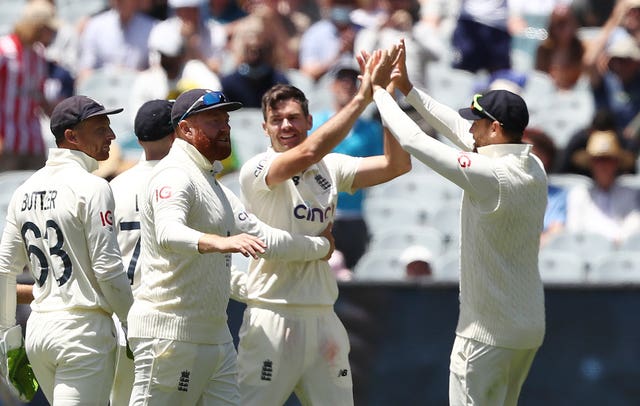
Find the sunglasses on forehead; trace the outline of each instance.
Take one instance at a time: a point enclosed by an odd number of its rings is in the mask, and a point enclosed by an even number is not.
[[[179,121],[181,121],[187,117],[195,108],[199,106],[199,103],[204,106],[211,106],[216,104],[228,102],[225,96],[222,92],[216,91],[212,91],[204,94],[202,96],[195,100],[193,104],[189,107],[181,117]]]
[[[478,112],[482,115],[494,121],[497,121],[503,127],[503,123],[490,113],[483,108],[480,104],[479,99],[484,96],[481,94],[475,94],[473,100],[471,107],[474,110]]]

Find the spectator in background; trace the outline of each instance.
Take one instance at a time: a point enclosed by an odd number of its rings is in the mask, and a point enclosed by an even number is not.
[[[112,8],[90,18],[81,34],[79,64],[77,80],[81,81],[90,75],[93,70],[109,66],[123,67],[140,71],[148,68],[149,62],[148,37],[157,20],[146,15],[140,11],[140,0],[111,0]]]
[[[273,0],[253,0],[244,2],[244,9],[251,15],[261,19],[265,27],[269,27],[270,35],[274,38],[280,53],[277,60],[274,62],[279,69],[299,69],[299,63],[300,41],[303,34],[311,25],[312,21],[309,15],[299,9],[299,1]]]
[[[370,52],[376,49],[388,49],[404,37],[407,48],[407,68],[412,81],[417,86],[423,89],[427,87],[426,67],[429,63],[437,61],[445,51],[446,45],[430,26],[420,20],[420,3],[416,0],[389,0],[384,19],[380,25],[359,30],[356,36],[353,49],[356,54],[363,50]]]
[[[452,36],[453,56],[453,67],[475,73],[483,69],[491,73],[498,70],[511,69],[511,36],[508,30],[509,11],[506,0],[500,1],[472,0],[462,0],[459,16]]]
[[[548,37],[541,42],[537,48],[534,69],[549,74],[557,89],[562,90],[568,90],[573,88],[584,72],[584,60],[585,48],[581,40],[578,36],[578,22],[569,5],[560,4],[556,6],[550,15],[547,29]]]
[[[148,45],[150,52],[150,68],[138,74],[131,90],[131,102],[128,110],[135,112],[147,101],[157,99],[174,99],[183,92],[195,88],[207,88],[215,90],[221,90],[222,86],[217,75],[210,70],[200,59],[188,59],[180,32],[170,25],[166,24],[158,24],[151,31]]]
[[[41,132],[40,117],[42,113],[50,114],[53,104],[49,104],[45,96],[45,84],[49,74],[47,62],[44,55],[45,47],[51,43],[60,24],[56,16],[55,7],[47,0],[33,0],[26,4],[20,17],[14,26],[13,32],[6,36],[0,38],[0,94],[2,94],[2,102],[0,108],[0,170],[38,169],[43,166],[46,159],[45,143]]]
[[[585,148],[590,134],[595,131],[616,131],[614,118],[611,112],[607,109],[600,109],[596,111],[589,127],[579,131],[571,137],[568,143],[562,151],[557,168],[558,173],[573,173],[588,176],[590,176],[589,169],[575,165],[573,158],[574,153]],[[617,140],[625,149],[629,149],[626,145],[622,136],[616,132]],[[634,167],[628,171],[630,172],[634,171]]]
[[[616,125],[617,132],[633,143],[632,147],[636,152],[639,148],[638,136],[640,125],[637,114],[640,109],[640,0],[620,0],[616,4],[611,14],[596,37],[590,42],[585,59],[594,96],[596,108],[606,108],[612,111]]]
[[[227,44],[227,30],[223,25],[212,19],[207,20],[201,12],[205,0],[169,0],[168,4],[175,15],[157,24],[164,27],[162,32],[176,31],[181,34],[187,60],[197,59],[203,62],[212,71],[217,74],[221,72],[224,50]]]
[[[214,21],[223,25],[231,23],[241,18],[246,16],[246,12],[241,8],[236,0],[209,0],[208,4],[209,6],[209,12],[208,17]]]
[[[568,194],[567,190],[558,186],[548,183],[548,190],[547,205],[544,218],[544,222],[541,237],[541,246],[548,241],[549,237],[564,230],[566,224],[567,212],[567,198]],[[554,171],[557,153],[557,149],[551,137],[542,131],[528,127],[524,132],[522,142],[532,144],[532,153],[540,159],[548,175]]]
[[[412,245],[403,250],[399,258],[400,263],[405,271],[405,277],[408,279],[416,279],[433,276],[433,273],[431,264],[433,260],[433,254],[429,249],[421,245]]]
[[[370,240],[370,234],[363,216],[363,203],[366,193],[362,188],[353,193],[341,192],[338,195],[335,217],[332,231],[335,239],[336,249],[343,254],[346,268],[353,269],[360,258],[364,253]],[[333,98],[333,109],[313,113],[313,126],[310,133],[312,137],[315,131],[351,101],[358,91],[358,77],[360,71],[354,59],[346,59],[339,62],[330,73],[333,78],[330,85]],[[356,157],[374,156],[383,154],[383,129],[379,120],[371,119],[361,115],[355,122],[347,135],[332,151]]]
[[[612,112],[617,131],[629,138],[631,134],[635,134],[636,130],[632,131],[627,128],[640,110],[640,47],[633,38],[627,36],[616,40],[609,48],[604,56],[607,60],[605,70],[600,70],[598,66],[592,65],[590,69],[591,84],[595,101],[596,108],[607,108]],[[636,145],[638,140],[633,140]]]
[[[234,34],[231,41],[232,50],[237,63],[236,70],[222,77],[222,90],[232,100],[241,102],[245,108],[260,108],[263,94],[275,84],[290,84],[284,73],[276,68],[279,59],[278,52],[283,50],[272,34],[271,27],[265,24],[264,19],[251,15],[235,23]]]
[[[354,58],[354,44],[357,28],[350,20],[350,13],[353,9],[352,2],[345,0],[327,0],[325,6],[322,10],[324,18],[311,25],[307,31],[302,35],[300,43],[299,69],[316,82],[326,73],[342,58]]]
[[[567,230],[571,232],[579,232],[584,231],[602,234],[615,243],[620,243],[630,235],[640,231],[640,202],[637,190],[621,185],[617,181],[620,171],[631,168],[635,163],[634,155],[621,147],[614,131],[595,131],[589,137],[586,149],[574,153],[574,161],[576,165],[589,169],[594,180],[594,185],[588,188],[577,186],[569,192],[567,211]]]

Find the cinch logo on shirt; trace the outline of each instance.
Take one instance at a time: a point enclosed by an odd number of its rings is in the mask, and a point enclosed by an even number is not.
[[[325,208],[319,208],[309,207],[304,204],[300,204],[295,206],[293,210],[293,214],[295,218],[308,221],[314,222],[319,221],[317,222],[323,223],[328,220],[329,216],[333,210],[333,206]]]
[[[263,170],[264,169],[264,165],[266,162],[266,160],[260,160],[254,172],[254,176],[257,177],[258,177]]]

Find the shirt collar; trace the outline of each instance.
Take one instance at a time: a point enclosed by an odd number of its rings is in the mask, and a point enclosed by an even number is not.
[[[60,165],[71,161],[75,162],[88,172],[93,172],[98,169],[98,163],[95,159],[80,151],[67,149],[68,148],[50,148],[46,165]]]
[[[522,144],[496,144],[479,147],[477,150],[479,154],[493,158],[499,157],[511,154],[516,155],[528,155],[531,149],[532,145],[524,143]]]

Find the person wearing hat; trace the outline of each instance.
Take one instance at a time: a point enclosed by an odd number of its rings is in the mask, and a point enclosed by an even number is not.
[[[432,264],[433,260],[433,254],[430,249],[422,245],[411,245],[402,251],[399,257],[399,261],[405,272],[405,277],[410,280],[418,278],[429,277],[433,276]]]
[[[323,260],[285,261],[263,259],[251,261],[247,283],[248,304],[241,329],[238,350],[241,403],[245,406],[281,406],[293,392],[306,404],[349,405],[354,404],[352,376],[349,360],[350,344],[343,325],[335,313],[334,305],[338,295],[338,287],[329,263]],[[371,102],[371,85],[368,74],[364,74],[358,92],[328,121],[312,134],[308,134],[314,120],[308,110],[309,101],[301,90],[291,85],[275,85],[262,97],[263,131],[269,137],[271,145],[266,151],[251,158],[242,166],[239,177],[242,194],[249,209],[268,225],[300,233],[317,234],[334,221],[338,192],[351,192],[388,181],[411,170],[410,157],[391,136],[386,139],[384,154],[368,157],[355,157],[330,152],[345,138],[357,119]],[[395,49],[390,52],[377,52],[369,63],[391,72],[392,62],[397,53]]]
[[[336,247],[344,256],[346,268],[353,269],[366,250],[370,239],[370,231],[363,217],[363,207],[365,196],[365,190],[359,189],[353,193],[345,192],[340,192],[338,196],[336,211],[332,232],[336,241]],[[332,99],[331,108],[313,112],[313,126],[310,133],[315,131],[345,106],[356,94],[358,90],[358,77],[360,70],[354,58],[344,58],[329,72],[331,77],[330,88]],[[383,128],[379,120],[361,114],[356,120],[346,137],[334,148],[332,152],[359,157],[375,156],[384,154],[384,143]]]
[[[635,157],[630,151],[622,149],[614,131],[595,131],[590,134],[585,149],[575,152],[573,156],[574,164],[590,171],[595,184],[589,187],[575,187],[569,193],[567,204],[567,230],[571,232],[585,232],[601,234],[608,238],[614,243],[619,244],[631,235],[640,231],[640,197],[637,190],[620,184],[618,180],[621,171],[629,170],[635,166]]]
[[[16,306],[16,277],[27,265],[35,281],[25,341],[26,352],[40,387],[50,404],[107,404],[115,367],[116,341],[113,334],[112,312],[125,323],[133,299],[128,279],[123,267],[113,222],[114,199],[107,181],[91,173],[98,167],[98,162],[109,158],[111,142],[115,139],[108,116],[122,112],[122,108],[108,109],[89,97],[77,95],[63,100],[53,109],[50,125],[57,147],[50,149],[47,163],[15,191],[8,208],[6,225],[0,248],[0,336],[14,327]]]
[[[296,261],[330,257],[333,247],[329,228],[319,237],[296,235],[266,226],[245,210],[238,197],[216,180],[216,173],[221,170],[220,162],[231,154],[229,113],[243,107],[240,103],[229,101],[222,92],[205,89],[192,89],[179,95],[171,110],[171,121],[177,136],[167,155],[152,169],[138,202],[141,229],[140,284],[135,290],[135,299],[128,318],[128,339],[134,356],[135,378],[130,404],[194,405],[239,404],[235,350],[227,323],[226,309],[233,285],[235,297],[242,301],[243,281],[231,284],[231,253]],[[240,281],[246,274],[238,271],[233,277]]]
[[[113,216],[113,223],[117,233],[118,244],[122,255],[122,259],[130,282],[132,291],[136,291],[140,284],[140,264],[139,260],[141,248],[140,235],[140,222],[139,203],[143,198],[142,194],[149,175],[154,166],[168,153],[175,137],[175,132],[171,120],[172,101],[157,99],[144,103],[137,111],[134,122],[134,131],[139,143],[144,151],[144,155],[136,165],[117,176],[110,183],[115,202],[115,208]],[[133,384],[134,370],[133,360],[126,357],[126,337],[124,331],[118,330],[118,352],[115,377],[110,399],[110,405],[128,405]]]
[[[505,90],[495,90],[473,96],[469,107],[456,111],[438,102],[412,84],[407,75],[403,52],[392,77],[393,83],[426,121],[452,142],[453,147],[425,134],[416,123],[410,120],[386,90],[390,77],[373,72],[374,98],[383,120],[400,144],[416,158],[464,190],[461,206],[460,257],[460,312],[450,361],[449,404],[515,405],[536,353],[543,341],[545,330],[544,292],[538,268],[538,252],[547,198],[547,179],[542,163],[531,152],[531,145],[522,143],[523,132],[528,124],[529,115],[526,104],[520,96]]]
[[[52,42],[61,23],[56,14],[55,6],[48,0],[34,0],[26,3],[20,17],[16,22],[12,32],[0,38],[0,94],[2,94],[2,103],[0,107],[0,171],[9,170],[34,170],[42,167],[46,159],[46,150],[40,123],[40,115],[42,111],[49,115],[53,107],[45,99],[45,82],[48,76],[48,63],[45,57],[45,47]]]

